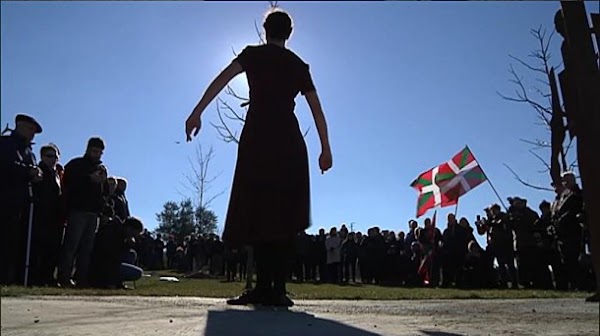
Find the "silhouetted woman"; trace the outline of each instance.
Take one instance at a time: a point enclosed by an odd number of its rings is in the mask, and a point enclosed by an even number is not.
[[[280,306],[290,306],[294,304],[286,295],[287,262],[294,237],[310,225],[310,206],[309,173],[307,149],[294,112],[295,98],[300,92],[305,97],[314,117],[321,144],[319,164],[322,173],[331,168],[332,160],[325,119],[308,66],[296,54],[285,47],[285,43],[292,33],[292,20],[287,13],[277,10],[269,14],[264,22],[267,43],[259,46],[247,46],[211,83],[186,122],[187,141],[199,133],[201,114],[218,93],[238,74],[246,72],[250,91],[250,103],[238,146],[238,154],[223,236],[224,242],[235,247],[253,245],[256,265],[257,284],[255,288],[227,302],[234,305],[257,304]]]

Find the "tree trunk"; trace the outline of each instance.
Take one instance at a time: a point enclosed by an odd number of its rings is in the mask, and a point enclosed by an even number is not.
[[[593,149],[600,141],[600,97],[596,91],[600,84],[600,72],[598,68],[588,20],[583,1],[561,1],[561,5],[563,14],[569,55],[570,64],[565,63],[565,67],[574,72],[578,95],[578,99],[581,109],[578,113],[577,139],[579,168],[589,231],[592,260],[596,275],[597,291],[600,291],[600,166],[596,153]]]

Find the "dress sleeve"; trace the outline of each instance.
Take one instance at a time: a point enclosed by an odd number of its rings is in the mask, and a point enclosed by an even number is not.
[[[300,73],[299,90],[302,95],[304,95],[309,92],[314,91],[316,90],[312,78],[310,71],[309,65],[304,63],[301,67]]]
[[[251,48],[249,47],[245,47],[240,54],[238,54],[236,58],[231,62],[236,61],[241,65],[241,66],[244,71],[247,71],[251,63]]]

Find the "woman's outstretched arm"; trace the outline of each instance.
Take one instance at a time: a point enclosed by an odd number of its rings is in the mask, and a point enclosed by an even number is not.
[[[243,68],[238,61],[233,61],[216,77],[213,80],[204,93],[202,97],[186,121],[186,131],[187,141],[191,141],[191,135],[193,131],[195,137],[198,133],[201,125],[200,118],[205,109],[232,79],[239,74],[243,72]]]

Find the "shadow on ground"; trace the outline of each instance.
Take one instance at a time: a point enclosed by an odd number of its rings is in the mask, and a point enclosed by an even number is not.
[[[420,333],[424,334],[422,335],[433,336],[465,336],[464,334],[460,334],[444,332],[439,331],[425,330],[420,330]]]
[[[209,311],[207,317],[205,332],[205,336],[228,336],[232,335],[257,336],[284,336],[315,336],[319,335],[330,336],[334,335],[355,336],[378,336],[378,334],[363,330],[331,320],[318,318],[313,315],[302,312],[297,312],[285,310],[226,310],[224,311]]]

